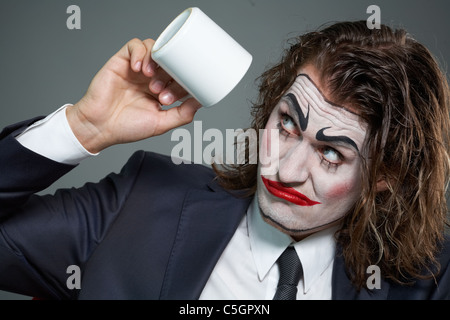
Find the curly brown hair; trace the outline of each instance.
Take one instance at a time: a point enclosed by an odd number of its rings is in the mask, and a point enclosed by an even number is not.
[[[345,216],[343,225],[336,235],[350,275],[355,285],[360,288],[366,284],[366,267],[377,264],[385,277],[402,284],[409,283],[418,278],[431,277],[438,272],[439,266],[435,257],[448,224],[446,195],[450,169],[449,151],[450,131],[448,83],[436,60],[427,48],[413,39],[404,29],[396,30],[384,25],[379,29],[368,29],[365,21],[336,23],[295,38],[283,55],[281,62],[268,69],[260,76],[259,97],[252,107],[252,128],[257,131],[264,128],[272,111],[280,99],[295,81],[299,69],[306,64],[312,64],[319,71],[321,83],[326,85],[333,102],[343,105],[351,105],[368,125],[365,144],[367,159],[363,159],[361,168],[363,188],[359,199],[352,210]],[[242,165],[213,166],[220,182],[226,189],[245,189],[250,196],[256,191],[257,164],[246,163]],[[380,179],[386,183],[386,190],[377,193],[377,183]]]

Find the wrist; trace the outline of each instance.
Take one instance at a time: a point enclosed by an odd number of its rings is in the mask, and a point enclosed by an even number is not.
[[[103,141],[102,136],[103,138],[102,132],[91,122],[87,118],[80,110],[83,109],[79,106],[83,103],[80,102],[72,106],[66,107],[66,115],[68,123],[73,133],[81,145],[89,152],[93,154],[96,154],[108,147],[107,143]]]

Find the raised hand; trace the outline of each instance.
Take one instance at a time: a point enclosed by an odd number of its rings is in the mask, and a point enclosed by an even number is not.
[[[180,86],[163,70],[151,59],[151,51],[154,41],[150,39],[144,40],[133,39],[120,49],[103,67],[96,75],[92,81],[84,97],[76,104],[68,108],[66,112],[69,123],[75,135],[83,146],[90,152],[96,153],[112,145],[136,141],[165,133],[171,129],[188,123],[192,121],[196,112],[201,106],[194,98],[188,99],[178,106],[163,110],[161,105],[169,105],[187,96],[187,92]]]

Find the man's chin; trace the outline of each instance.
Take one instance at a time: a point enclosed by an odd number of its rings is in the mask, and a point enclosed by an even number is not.
[[[261,208],[261,215],[264,221],[275,228],[284,233],[292,237],[295,241],[299,241],[315,233],[326,229],[334,226],[340,223],[342,219],[342,217],[335,220],[321,223],[322,224],[314,225],[302,224],[301,222],[284,219],[270,214],[266,214]]]
[[[295,237],[304,235],[308,233],[308,229],[307,228],[303,228],[295,224],[290,221],[286,221],[282,219],[276,218],[271,215],[269,215],[265,214],[263,210],[261,210],[261,214],[264,221],[275,228],[284,233],[289,235],[290,236]]]

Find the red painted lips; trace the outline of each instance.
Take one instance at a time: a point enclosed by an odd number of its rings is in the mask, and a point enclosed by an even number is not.
[[[266,187],[269,192],[275,196],[286,200],[292,203],[302,206],[312,206],[321,203],[309,199],[309,198],[292,188],[284,186],[282,183],[274,181],[269,180],[262,176],[261,175],[262,180]]]

